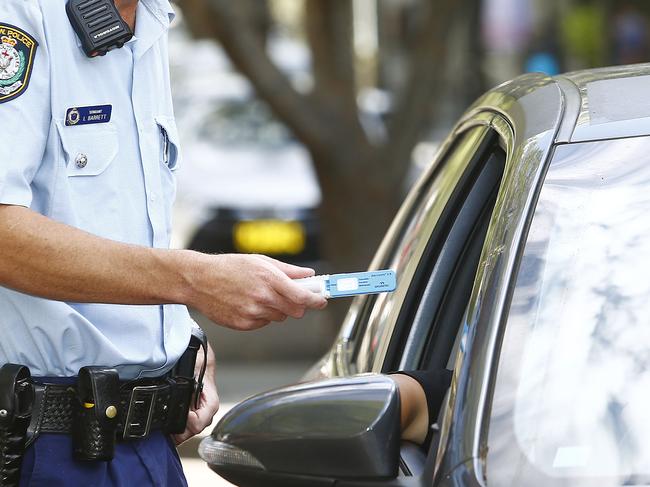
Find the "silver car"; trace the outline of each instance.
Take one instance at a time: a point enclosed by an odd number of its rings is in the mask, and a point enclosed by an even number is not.
[[[375,257],[371,268],[395,268],[399,281],[397,292],[356,298],[330,353],[313,369],[310,382],[256,396],[235,407],[203,442],[200,452],[214,470],[240,486],[420,486],[561,487],[650,485],[650,217],[650,64],[579,72],[551,78],[541,75],[525,75],[489,91],[466,112],[400,210]],[[399,440],[399,397],[393,381],[382,374],[401,369],[433,369],[445,367],[453,371],[453,381],[435,425],[432,446],[424,450]]]

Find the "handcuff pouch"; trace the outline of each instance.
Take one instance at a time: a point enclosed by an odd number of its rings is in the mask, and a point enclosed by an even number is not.
[[[72,435],[74,455],[76,459],[86,461],[97,460],[108,461],[113,459],[116,440],[119,406],[120,408],[119,377],[117,369],[104,367],[84,367],[79,370],[76,397]]]

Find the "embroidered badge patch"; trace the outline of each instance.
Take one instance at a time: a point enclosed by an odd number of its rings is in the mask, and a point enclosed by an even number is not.
[[[38,43],[33,37],[22,30],[8,24],[0,23],[0,103],[4,103],[17,97],[24,93],[28,87]]]
[[[65,124],[67,126],[71,126],[92,124],[107,123],[111,120],[112,110],[112,105],[103,105],[101,106],[97,106],[77,107],[68,109],[66,113]]]

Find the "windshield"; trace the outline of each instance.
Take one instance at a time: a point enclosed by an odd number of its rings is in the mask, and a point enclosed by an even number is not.
[[[650,217],[650,137],[559,146],[544,184],[523,255],[500,354],[488,436],[487,480],[490,486],[556,487],[650,485]]]

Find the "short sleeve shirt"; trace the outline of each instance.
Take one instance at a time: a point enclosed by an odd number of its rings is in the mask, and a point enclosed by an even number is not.
[[[65,12],[66,0],[0,0],[0,16],[0,204],[24,206],[57,221],[114,241],[165,249],[170,242],[171,208],[175,193],[175,172],[181,165],[177,133],[172,107],[168,66],[167,31],[174,14],[168,0],[139,0],[134,39],[123,47],[98,58],[87,58]],[[0,363],[10,362],[28,365],[35,376],[73,376],[85,365],[116,366],[124,378],[160,375],[172,366],[187,346],[192,325],[186,308],[180,305],[138,306],[60,302],[34,297],[0,286]]]

